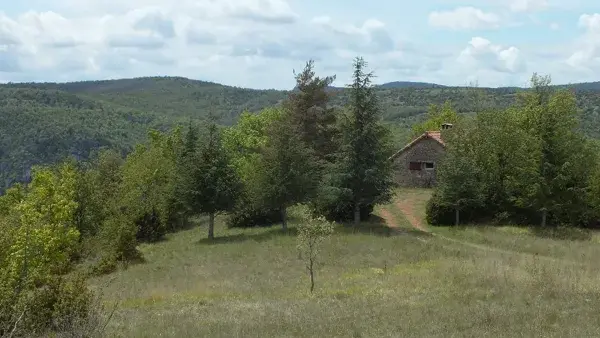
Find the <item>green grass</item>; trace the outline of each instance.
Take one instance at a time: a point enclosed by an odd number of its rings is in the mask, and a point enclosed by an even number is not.
[[[339,226],[334,235],[324,243],[316,278],[315,294],[309,294],[309,280],[302,261],[298,257],[294,227],[284,234],[278,227],[254,229],[226,229],[220,219],[216,234],[219,238],[213,243],[207,242],[205,225],[168,236],[165,242],[140,246],[146,262],[94,280],[93,285],[103,286],[104,301],[109,304],[118,300],[118,308],[107,328],[110,337],[431,337],[600,336],[600,318],[596,310],[600,307],[600,264],[596,258],[598,251],[594,236],[577,240],[548,238],[518,229],[432,229],[435,233],[478,245],[474,247],[437,236],[419,236],[388,231],[377,217],[371,222],[360,227]],[[401,228],[410,226],[393,205],[383,206],[391,212]],[[411,199],[426,200],[427,191],[411,191]],[[540,259],[539,255],[555,256],[555,260]],[[406,197],[407,192],[401,190],[399,198]],[[574,258],[579,264],[569,263]]]

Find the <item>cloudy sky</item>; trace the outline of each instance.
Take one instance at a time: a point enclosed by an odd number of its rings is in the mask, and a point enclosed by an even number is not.
[[[464,85],[476,82],[481,86],[526,85],[531,73],[551,74],[554,83],[568,83],[600,80],[600,0],[354,0],[15,0],[0,0],[0,82],[43,81],[65,81],[162,75],[181,76],[252,88],[291,88],[294,83],[292,71],[302,68],[307,59],[316,59],[317,71],[323,75],[337,74],[337,85],[345,85],[349,80],[352,58],[361,54],[376,73],[378,83],[393,81],[424,81],[450,85]]]

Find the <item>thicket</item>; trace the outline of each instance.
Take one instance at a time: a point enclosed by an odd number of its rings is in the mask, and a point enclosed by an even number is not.
[[[483,111],[473,117],[461,120],[445,136],[447,155],[438,170],[438,184],[427,208],[428,223],[436,225],[491,222],[546,226],[590,226],[596,224],[600,218],[597,194],[600,189],[598,147],[580,131],[580,117],[574,93],[567,89],[559,89],[550,86],[550,78],[533,75],[531,91],[519,93],[517,103],[503,111]]]

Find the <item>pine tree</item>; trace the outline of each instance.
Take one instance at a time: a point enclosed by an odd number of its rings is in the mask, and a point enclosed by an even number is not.
[[[190,203],[194,211],[209,214],[209,220],[208,239],[214,239],[214,227],[215,215],[220,212],[228,211],[234,206],[236,198],[240,190],[240,183],[236,171],[231,162],[227,153],[222,146],[220,132],[213,118],[209,123],[207,135],[196,156],[195,165],[191,169]]]
[[[281,211],[283,230],[287,229],[287,207],[306,201],[316,185],[316,169],[311,163],[313,152],[303,143],[291,124],[287,113],[269,127],[271,136],[263,152],[260,171],[260,185],[264,203]]]
[[[390,153],[389,140],[389,132],[380,121],[380,111],[375,93],[371,84],[373,73],[365,73],[367,65],[363,58],[357,57],[354,62],[353,82],[350,86],[350,100],[349,111],[342,127],[342,143],[337,166],[338,179],[342,184],[342,192],[348,195],[350,204],[352,205],[354,222],[359,223],[361,219],[361,207],[373,205],[389,201],[393,193],[394,184],[391,164],[388,158]]]
[[[294,125],[299,136],[302,142],[313,150],[318,160],[323,161],[327,160],[328,156],[334,152],[333,144],[333,140],[335,133],[335,128],[336,117],[332,108],[328,107],[330,96],[328,88],[335,80],[335,76],[329,76],[322,78],[315,75],[313,60],[309,60],[306,64],[304,69],[298,74],[294,73],[296,81],[296,87],[289,97],[285,104],[286,109],[290,112],[290,121]]]

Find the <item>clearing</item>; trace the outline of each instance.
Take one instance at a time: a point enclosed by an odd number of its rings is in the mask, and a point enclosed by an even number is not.
[[[106,304],[118,303],[118,308],[107,328],[110,337],[429,337],[600,336],[600,316],[596,313],[600,305],[600,248],[595,233],[581,231],[566,233],[539,233],[526,228],[507,227],[489,228],[434,228],[425,226],[424,205],[431,194],[428,190],[400,190],[395,202],[377,209],[378,217],[358,228],[339,226],[336,233],[324,243],[317,272],[315,293],[311,295],[303,262],[299,260],[293,228],[285,234],[278,227],[250,229],[228,229],[219,223],[214,244],[206,241],[206,225],[170,235],[164,242],[141,245],[146,262],[94,280],[94,285],[102,287]]]

